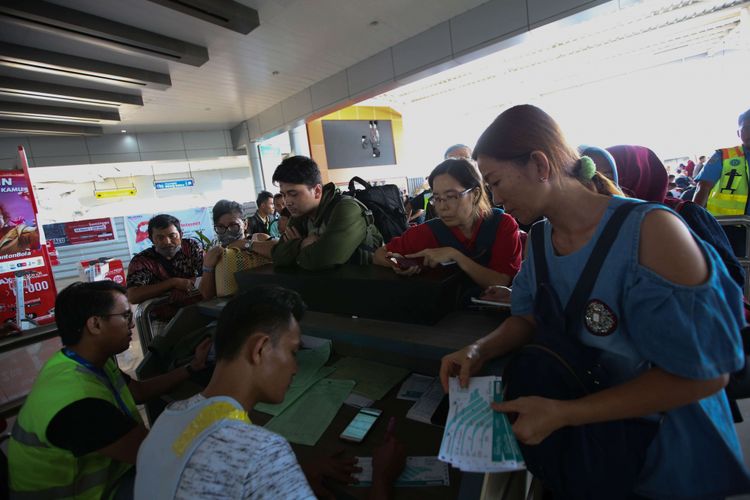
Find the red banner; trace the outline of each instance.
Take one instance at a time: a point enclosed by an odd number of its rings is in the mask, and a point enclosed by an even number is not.
[[[64,229],[66,238],[71,245],[111,240],[115,239],[111,218],[101,218],[88,220],[70,222],[64,223]]]
[[[35,321],[39,325],[54,322],[54,307],[56,292],[46,247],[41,245],[32,188],[29,181],[26,157],[23,148],[19,146],[19,164],[23,167],[23,171],[10,171],[0,173],[0,322],[16,319],[17,294],[22,292],[24,301],[22,319]],[[18,326],[29,328],[29,322]]]

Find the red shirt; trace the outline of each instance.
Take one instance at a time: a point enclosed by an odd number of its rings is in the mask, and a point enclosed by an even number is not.
[[[494,271],[514,277],[520,268],[522,259],[522,247],[517,222],[510,216],[504,213],[497,230],[496,237],[493,245],[491,258],[488,267]],[[427,224],[422,224],[410,228],[399,237],[394,238],[386,245],[387,251],[404,255],[416,253],[424,249],[439,248],[440,246],[434,234]],[[460,243],[467,247],[469,251],[473,251],[481,223],[481,218],[473,228],[471,238],[467,238],[458,227],[451,227],[450,229]]]

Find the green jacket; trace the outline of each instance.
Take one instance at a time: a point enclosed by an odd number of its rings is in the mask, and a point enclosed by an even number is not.
[[[304,269],[311,270],[325,269],[347,263],[369,265],[372,261],[372,253],[383,244],[382,236],[375,226],[372,214],[363,204],[351,197],[342,195],[332,182],[323,187],[320,205],[312,217],[292,217],[288,225],[298,230],[303,238],[290,241],[281,240],[273,249],[272,256],[275,266],[290,266],[295,264]],[[311,234],[319,235],[319,241],[301,249],[302,239]]]

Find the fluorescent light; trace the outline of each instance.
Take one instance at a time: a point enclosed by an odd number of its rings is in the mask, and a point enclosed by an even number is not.
[[[171,86],[171,80],[169,75],[126,66],[118,65],[85,58],[12,44],[0,42],[0,65],[24,70],[78,78],[119,85],[141,88],[145,87],[163,90]]]
[[[68,103],[110,107],[115,106],[128,105],[143,106],[143,101],[140,95],[127,94],[41,82],[33,80],[29,80],[0,76],[0,95]]]
[[[102,135],[103,131],[101,127],[75,125],[56,123],[42,123],[29,121],[11,120],[0,120],[0,132],[33,135],[37,135],[88,136]]]
[[[45,120],[64,121],[88,123],[106,123],[119,122],[120,118],[119,113],[115,110],[94,110],[33,104],[5,101],[0,101],[0,116],[39,120]]]

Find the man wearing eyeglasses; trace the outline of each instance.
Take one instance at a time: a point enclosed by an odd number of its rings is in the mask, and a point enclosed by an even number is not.
[[[197,347],[195,356],[189,365],[147,380],[133,380],[118,369],[114,356],[127,349],[132,337],[133,317],[125,288],[109,280],[89,283],[74,283],[58,294],[55,307],[58,332],[65,347],[50,358],[42,368],[18,416],[9,445],[9,465],[11,497],[26,498],[76,498],[80,499],[131,498],[137,452],[148,431],[143,424],[136,405],[164,394],[189,377],[192,372],[204,369],[211,340],[204,341]]]
[[[189,297],[200,295],[195,284],[197,277],[202,276],[203,252],[197,241],[183,237],[179,220],[169,214],[159,214],[148,221],[148,235],[154,246],[135,255],[128,266],[127,291],[130,302],[136,304],[161,295],[170,294],[172,303],[182,303]]]

